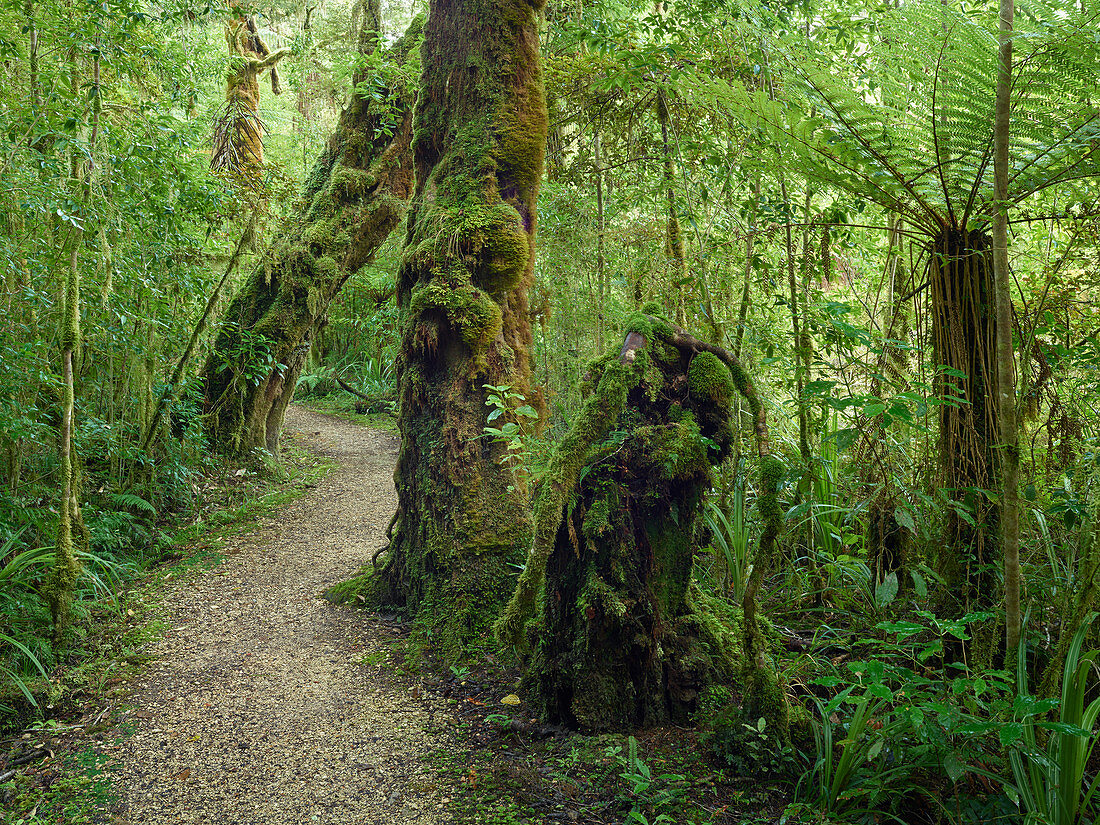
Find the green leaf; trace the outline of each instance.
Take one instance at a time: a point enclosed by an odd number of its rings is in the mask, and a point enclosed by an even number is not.
[[[1036,726],[1042,728],[1066,735],[1085,737],[1091,737],[1093,732],[1080,726],[1065,722],[1039,722]]]
[[[880,738],[870,747],[867,753],[867,760],[874,760],[882,750],[884,743],[884,739]]]
[[[914,584],[914,589],[919,599],[923,601],[923,600],[927,599],[928,593],[927,583],[922,575],[913,569],[910,574]]]
[[[1007,747],[1011,746],[1022,737],[1024,730],[1024,724],[1017,722],[1010,722],[1003,725],[999,732],[999,739],[1002,746]]]
[[[912,535],[917,536],[917,531],[913,516],[906,510],[897,507],[894,512],[894,517],[899,526],[909,530]]]
[[[965,772],[965,768],[953,753],[948,752],[943,758],[943,766],[948,776],[953,784],[957,783]]]
[[[899,590],[899,584],[896,572],[890,572],[881,583],[875,587],[875,601],[881,608],[890,604],[895,600]]]

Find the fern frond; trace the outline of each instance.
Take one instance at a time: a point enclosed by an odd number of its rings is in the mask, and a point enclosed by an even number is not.
[[[785,164],[801,173],[903,215],[914,226],[933,235],[942,227],[981,228],[992,216],[993,185],[992,164],[993,113],[998,62],[996,21],[932,0],[916,0],[884,14],[878,22],[876,52],[846,64],[798,35],[772,44],[771,51],[786,56],[780,72],[783,100],[771,100],[764,92],[743,90],[712,77],[698,82],[710,85],[713,97],[781,146]],[[1019,32],[1013,92],[1010,196],[1015,203],[1047,187],[1100,174],[1100,109],[1094,101],[1096,79],[1100,74],[1100,44],[1094,34],[1100,15],[1034,3],[1027,6]]]

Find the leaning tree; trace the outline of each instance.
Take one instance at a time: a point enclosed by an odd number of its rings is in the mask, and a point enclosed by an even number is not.
[[[501,467],[508,447],[486,435],[488,386],[503,387],[539,406],[530,385],[531,335],[527,297],[533,274],[537,192],[542,173],[547,123],[539,50],[538,21],[542,0],[433,0],[425,31],[414,140],[417,187],[409,212],[407,238],[396,287],[403,335],[398,363],[401,445],[395,476],[398,504],[387,557],[373,582],[377,600],[403,606],[430,628],[442,654],[452,659],[495,618],[509,591],[511,564],[521,561],[532,536],[527,488]]]
[[[972,606],[992,605],[996,592],[996,552],[999,510],[996,500],[999,378],[995,359],[996,321],[990,226],[995,210],[993,175],[995,85],[998,77],[998,37],[993,27],[939,2],[921,0],[887,12],[879,21],[882,51],[860,57],[875,68],[844,66],[797,37],[781,45],[787,58],[782,81],[790,99],[780,100],[712,78],[698,78],[699,89],[782,143],[785,160],[804,175],[881,206],[906,224],[903,232],[923,246],[931,315],[939,422],[940,481],[949,501],[940,566],[950,592]],[[1017,42],[1030,44],[1012,79],[1013,142],[1008,177],[1008,202],[1016,205],[1042,189],[1100,173],[1100,117],[1092,100],[1100,55],[1091,34],[1095,16],[1069,9],[1054,13],[1034,5],[1034,29]],[[869,91],[859,78],[874,74],[878,87]],[[888,44],[907,43],[904,50]],[[793,105],[801,94],[804,106]]]
[[[276,452],[284,414],[309,350],[311,333],[347,279],[372,261],[380,246],[403,218],[413,185],[411,142],[414,93],[406,66],[413,68],[423,24],[419,17],[384,56],[401,71],[393,72],[388,95],[354,93],[325,149],[315,164],[304,187],[300,214],[283,230],[269,257],[257,266],[222,316],[216,342],[203,370],[207,432],[218,451],[232,455],[247,455],[257,448]],[[369,23],[378,19],[377,13],[365,16],[358,47],[364,55],[377,49],[378,33]],[[356,90],[363,87],[368,68],[361,68],[353,78]]]

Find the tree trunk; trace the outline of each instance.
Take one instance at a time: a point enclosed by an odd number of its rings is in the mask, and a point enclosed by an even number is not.
[[[597,128],[594,138],[594,160],[596,180],[597,212],[597,235],[596,258],[597,289],[596,326],[596,353],[603,353],[603,339],[606,316],[606,304],[608,293],[608,277],[606,269],[605,243],[606,235],[602,158],[600,134]]]
[[[674,176],[674,165],[668,131],[669,119],[669,112],[667,95],[663,87],[659,87],[657,95],[657,111],[662,140],[662,166],[663,174],[662,185],[666,191],[668,215],[667,220],[667,253],[672,265],[672,285],[675,297],[675,316],[678,324],[684,325],[686,316],[686,291],[687,275],[685,251],[683,245],[682,233],[677,213],[675,191],[673,186]]]
[[[730,402],[738,390],[755,399],[746,375],[726,351],[693,338],[658,318],[634,315],[620,353],[602,358],[588,379],[596,388],[555,452],[540,484],[535,506],[536,532],[518,587],[497,627],[501,639],[518,645],[527,657],[527,688],[550,721],[589,730],[623,730],[686,721],[706,685],[734,682],[742,671],[741,638],[731,629],[737,621],[729,605],[700,593],[691,583],[695,519],[715,465],[725,457],[731,444]]]
[[[226,76],[225,104],[215,121],[215,125],[210,169],[238,176],[249,185],[259,185],[264,163],[263,135],[264,127],[259,115],[259,77],[266,70],[270,70],[270,80],[273,94],[281,94],[281,88],[276,64],[291,51],[285,48],[272,53],[258,34],[255,16],[233,18],[226,26],[226,39],[231,57],[237,59]]]
[[[992,606],[996,601],[996,577],[992,568],[1000,510],[984,492],[995,489],[994,449],[997,437],[996,402],[999,384],[995,360],[994,288],[989,236],[981,232],[943,231],[930,250],[929,277],[932,304],[934,356],[938,369],[935,381],[936,395],[941,401],[939,412],[939,449],[942,465],[942,487],[955,504],[948,510],[940,570],[945,580],[947,593],[958,596],[968,610]]]
[[[83,470],[74,446],[75,400],[74,358],[80,347],[80,280],[79,259],[84,239],[84,229],[82,224],[72,230],[69,264],[63,287],[59,335],[61,348],[62,378],[59,442],[61,483],[58,530],[53,565],[47,576],[44,592],[51,611],[53,640],[58,645],[70,618],[70,609],[80,568],[78,551],[87,550],[87,533],[81,513],[80,492]],[[76,151],[72,153],[71,167],[74,186],[78,187],[82,208],[86,209],[91,197],[102,106],[100,93],[101,62],[97,52],[92,62],[91,95],[91,128],[88,137],[86,161],[82,161]],[[70,52],[73,62],[71,81],[74,88],[79,88],[79,78],[74,54]]]
[[[389,554],[380,575],[378,597],[418,615],[444,657],[453,661],[494,620],[510,588],[511,564],[521,561],[532,537],[527,485],[500,466],[508,454],[505,444],[485,437],[487,384],[529,397],[531,336],[527,294],[533,279],[537,192],[542,173],[547,126],[538,42],[539,1],[491,0],[488,5],[461,0],[433,0],[422,51],[424,63],[414,147],[418,181],[398,283],[398,301],[402,314],[402,344],[398,364],[402,445],[395,474],[398,502]]]
[[[1015,662],[1022,624],[1020,597],[1022,575],[1019,556],[1020,535],[1018,490],[1019,476],[1019,460],[1012,323],[1013,314],[1010,287],[1008,255],[1008,183],[1014,0],[1000,0],[999,18],[1000,40],[1000,65],[996,89],[994,140],[995,213],[992,225],[996,304],[996,349],[999,391],[997,397],[999,422],[1002,484],[1002,554],[1004,567],[1006,632],[1006,661]]]
[[[333,137],[314,166],[303,192],[303,215],[276,244],[270,260],[258,265],[224,315],[214,348],[203,371],[208,432],[216,449],[229,455],[245,455],[258,448],[276,452],[284,414],[309,348],[309,334],[347,279],[368,262],[403,217],[411,190],[412,91],[399,88],[391,90],[392,98],[379,104],[357,96],[343,113]],[[421,24],[418,19],[389,53],[398,64],[406,61]]]

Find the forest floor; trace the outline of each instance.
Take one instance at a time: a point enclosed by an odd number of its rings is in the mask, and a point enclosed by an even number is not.
[[[433,711],[431,697],[414,697],[406,685],[379,678],[368,663],[398,631],[374,615],[325,603],[320,593],[353,573],[381,544],[396,503],[392,481],[396,437],[293,407],[287,414],[287,431],[296,442],[334,458],[339,466],[307,494],[242,538],[218,568],[164,592],[161,606],[169,628],[153,652],[153,662],[134,685],[119,720],[128,734],[114,745],[113,784],[119,798],[109,805],[113,823],[326,823],[434,823],[442,821],[443,804],[433,771],[425,763]]]
[[[381,546],[396,503],[392,475],[399,440],[394,434],[326,415],[295,405],[288,411],[286,439],[298,474],[280,495],[308,488],[293,502],[194,537],[173,549],[169,559],[106,612],[90,675],[37,725],[0,746],[0,776],[16,774],[14,784],[0,785],[0,822],[16,825],[95,823],[114,825],[175,825],[179,823],[425,825],[472,821],[481,825],[619,825],[628,822],[710,825],[761,825],[778,821],[788,796],[781,785],[756,780],[715,764],[697,730],[671,727],[624,735],[585,735],[542,724],[524,704],[516,667],[491,650],[471,650],[468,663],[450,667],[432,660],[410,625],[393,616],[331,605],[320,597],[328,587],[351,576]],[[210,486],[236,484],[238,494],[254,482],[231,468]]]

